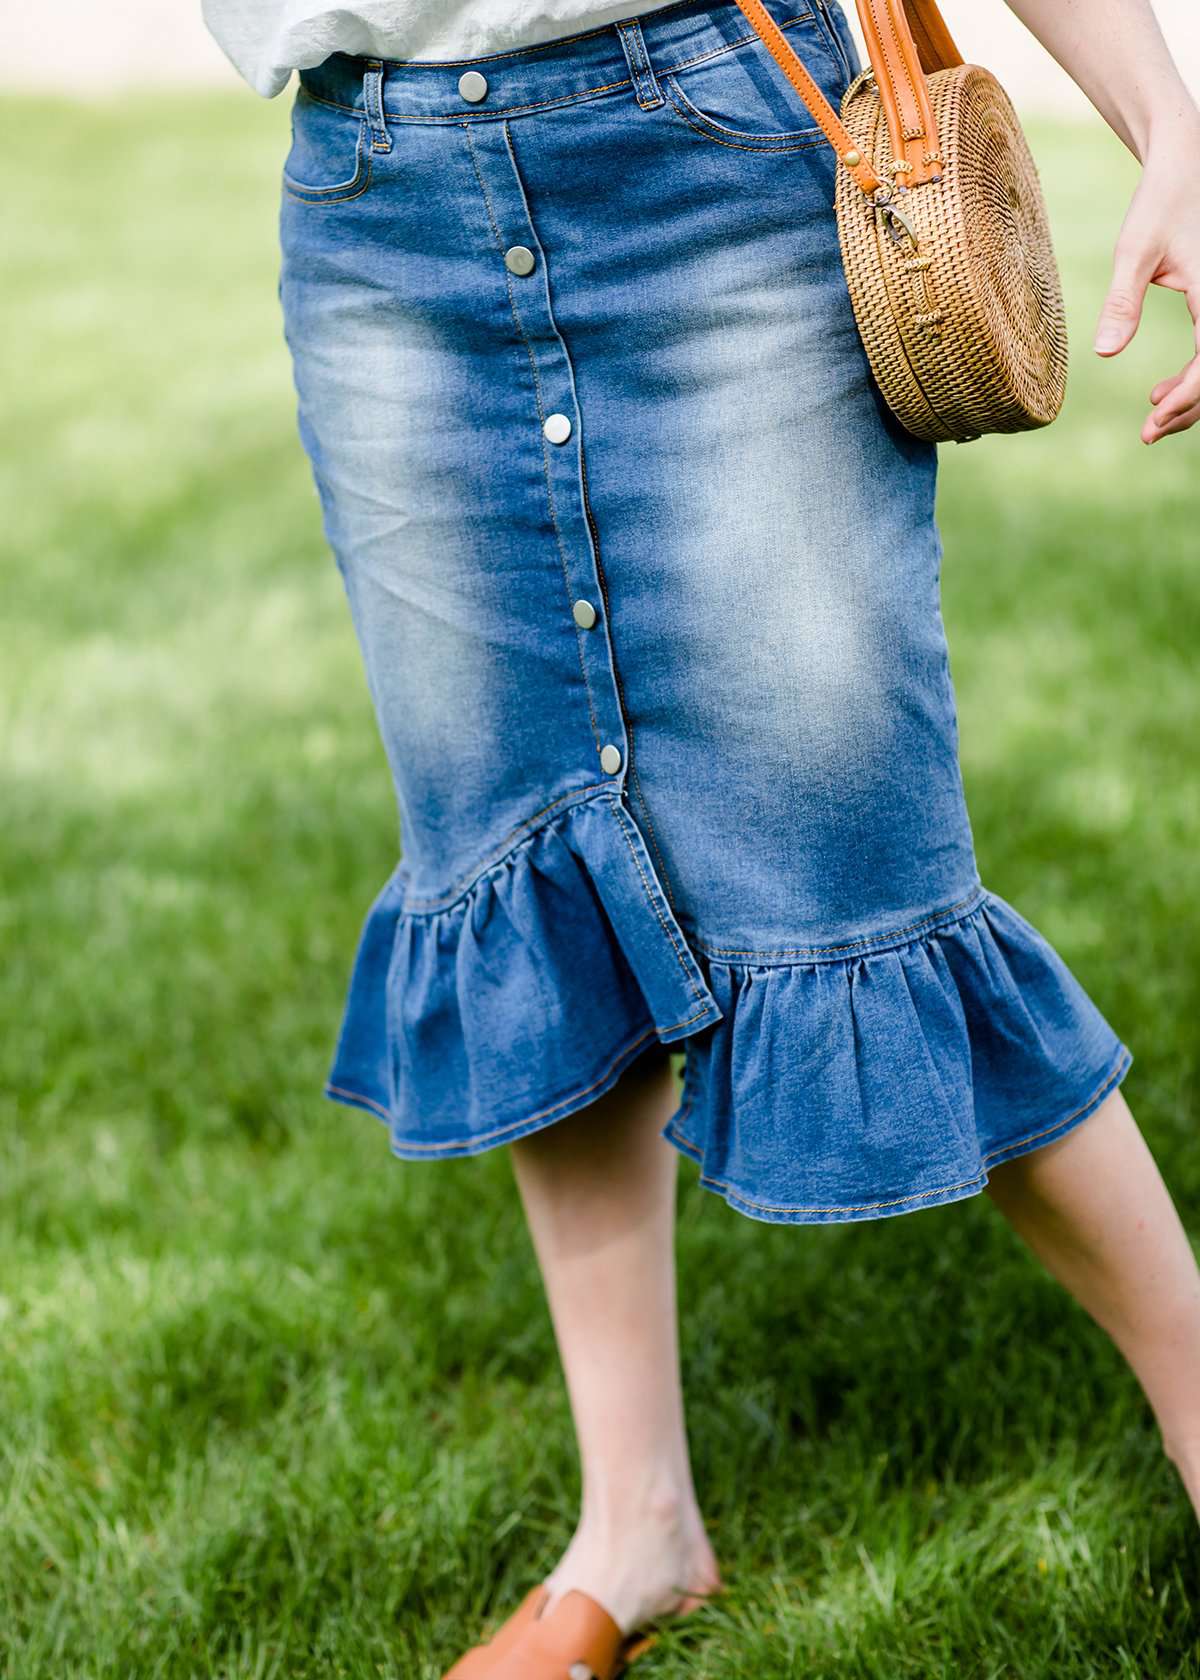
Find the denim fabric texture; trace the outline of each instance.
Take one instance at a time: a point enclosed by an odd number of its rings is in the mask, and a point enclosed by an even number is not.
[[[979,878],[960,776],[955,705],[940,607],[935,448],[902,431],[875,389],[849,305],[833,212],[834,155],[734,3],[685,1],[628,21],[469,63],[397,63],[336,54],[301,76],[283,182],[281,296],[306,445],[398,796],[397,866],[367,909],[326,1092],[386,1121],[395,1154],[413,1161],[478,1153],[548,1125],[597,1098],[648,1045],[676,1043],[686,1056],[683,1096],[663,1135],[700,1165],[701,1182],[751,1218],[811,1224],[895,1215],[977,1193],[992,1165],[1064,1135],[1123,1078],[1130,1054],[1052,948]],[[835,106],[859,65],[843,13],[827,0],[768,0],[766,4]]]

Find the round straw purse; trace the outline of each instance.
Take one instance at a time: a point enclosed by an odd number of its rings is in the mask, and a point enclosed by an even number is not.
[[[846,90],[839,119],[760,0],[736,0],[838,153],[836,215],[851,303],[873,374],[885,401],[908,430],[925,441],[965,441],[987,433],[1035,429],[1055,419],[1066,392],[1067,342],[1060,282],[1040,182],[1019,121],[1003,88],[988,70],[962,61],[933,0],[856,0],[871,62]]]

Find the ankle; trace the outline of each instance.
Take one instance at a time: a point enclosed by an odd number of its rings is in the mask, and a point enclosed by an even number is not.
[[[589,1488],[591,1501],[585,1508],[565,1553],[546,1579],[553,1596],[577,1586],[598,1599],[626,1634],[647,1618],[680,1613],[723,1586],[721,1572],[691,1485],[657,1481],[631,1489]]]
[[[649,1529],[665,1539],[674,1534],[684,1534],[702,1523],[694,1489],[689,1479],[678,1479],[657,1473],[647,1479],[585,1485],[581,1508],[580,1527],[616,1534]]]

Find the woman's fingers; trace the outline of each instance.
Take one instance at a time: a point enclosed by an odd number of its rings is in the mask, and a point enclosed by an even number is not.
[[[1164,418],[1200,399],[1200,355],[1186,365],[1179,373],[1156,386],[1149,397],[1155,414]]]
[[[1200,353],[1177,375],[1159,382],[1149,394],[1153,406],[1142,432],[1143,441],[1148,443],[1171,433],[1186,430],[1195,424],[1200,410]],[[1200,352],[1200,293],[1191,289],[1186,293],[1189,309],[1193,317],[1196,345]]]
[[[1165,171],[1148,161],[1116,242],[1111,283],[1096,329],[1094,348],[1101,356],[1112,356],[1124,349],[1137,331],[1149,285],[1156,284],[1185,295],[1192,320],[1195,356],[1177,375],[1158,381],[1149,395],[1152,408],[1140,434],[1146,444],[1195,425],[1200,404],[1200,204],[1190,183],[1180,177],[1173,164]]]
[[[1185,430],[1194,425],[1200,412],[1200,355],[1174,380],[1169,382],[1167,393],[1156,400],[1152,397],[1155,405],[1142,430],[1142,440],[1148,443],[1171,433]]]
[[[1163,437],[1188,430],[1200,421],[1200,402],[1161,426],[1156,426],[1152,420],[1147,422],[1142,434],[1143,441],[1150,445]]]
[[[1187,370],[1183,369],[1177,374],[1156,384],[1149,394],[1149,400],[1152,406],[1156,406],[1177,386]]]
[[[1112,282],[1099,318],[1094,343],[1096,352],[1107,357],[1116,354],[1128,344],[1136,332],[1141,316],[1145,293],[1162,253],[1152,255],[1140,244],[1123,237],[1116,246]]]

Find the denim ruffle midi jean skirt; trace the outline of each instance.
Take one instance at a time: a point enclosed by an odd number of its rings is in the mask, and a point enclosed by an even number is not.
[[[854,324],[838,249],[833,154],[732,0],[685,0],[637,19],[465,63],[383,62],[336,53],[301,75],[283,184],[281,300],[299,397],[299,419],[399,800],[398,864],[366,913],[326,1093],[384,1119],[395,1154],[412,1160],[473,1154],[516,1139],[591,1103],[652,1043],[686,1053],[682,1100],[663,1135],[700,1165],[702,1183],[757,1220],[813,1224],[898,1214],[977,1193],[992,1166],[1064,1135],[1124,1077],[1130,1054],[1046,940],[979,880],[958,763],[955,707],[940,608],[935,448],[905,434],[881,403]],[[853,39],[833,0],[767,0],[769,9],[835,106],[859,65]]]

